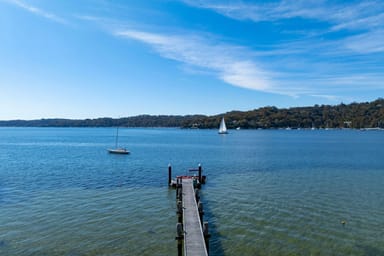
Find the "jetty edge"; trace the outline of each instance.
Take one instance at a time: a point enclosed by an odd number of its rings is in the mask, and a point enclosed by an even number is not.
[[[210,236],[209,231],[209,223],[203,220],[204,211],[203,208],[203,204],[200,199],[200,189],[202,184],[205,184],[207,177],[202,175],[202,169],[201,164],[198,165],[198,169],[190,169],[188,173],[195,173],[192,175],[186,175],[178,176],[174,179],[172,179],[172,168],[170,164],[168,166],[168,184],[170,188],[176,188],[176,199],[177,211],[176,211],[178,220],[176,226],[176,235],[178,256],[209,256],[209,240]]]

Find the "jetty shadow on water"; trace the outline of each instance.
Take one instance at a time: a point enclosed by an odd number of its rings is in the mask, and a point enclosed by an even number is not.
[[[204,195],[204,190],[208,189],[203,186],[201,190],[201,199],[204,204],[204,221],[207,221],[209,224],[209,232],[210,236],[209,243],[209,255],[221,256],[225,255],[223,247],[221,241],[226,238],[224,237],[220,234],[215,220],[217,219],[214,214],[211,207],[210,207],[208,202],[207,195]]]

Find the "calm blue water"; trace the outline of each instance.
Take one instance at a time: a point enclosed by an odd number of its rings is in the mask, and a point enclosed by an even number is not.
[[[109,155],[105,149],[114,146],[115,129],[93,128],[0,128],[0,255],[176,255],[175,228],[177,219],[175,211],[175,193],[167,187],[167,166],[171,162],[175,174],[182,174],[201,163],[209,180],[201,192],[205,208],[205,220],[209,221],[211,233],[211,255],[384,255],[384,131],[328,130],[307,130],[235,131],[220,137],[215,130],[145,129],[119,129],[120,143],[131,151],[130,155]]]

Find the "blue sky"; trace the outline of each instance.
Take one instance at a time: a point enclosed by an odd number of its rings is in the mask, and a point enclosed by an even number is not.
[[[18,119],[123,117],[144,114],[203,114],[212,115],[234,110],[249,110],[265,106],[290,107],[370,101],[384,95],[384,1],[331,1],[313,0],[273,1],[157,0],[135,1],[78,0],[74,1],[42,0],[0,0],[0,120]]]

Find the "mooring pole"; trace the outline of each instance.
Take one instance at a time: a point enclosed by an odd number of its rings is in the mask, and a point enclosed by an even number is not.
[[[168,166],[168,185],[170,186],[171,185],[172,173],[172,168],[170,163]]]
[[[198,174],[199,182],[201,185],[202,182],[202,178],[201,180],[202,176],[202,168],[200,163],[198,166]]]

